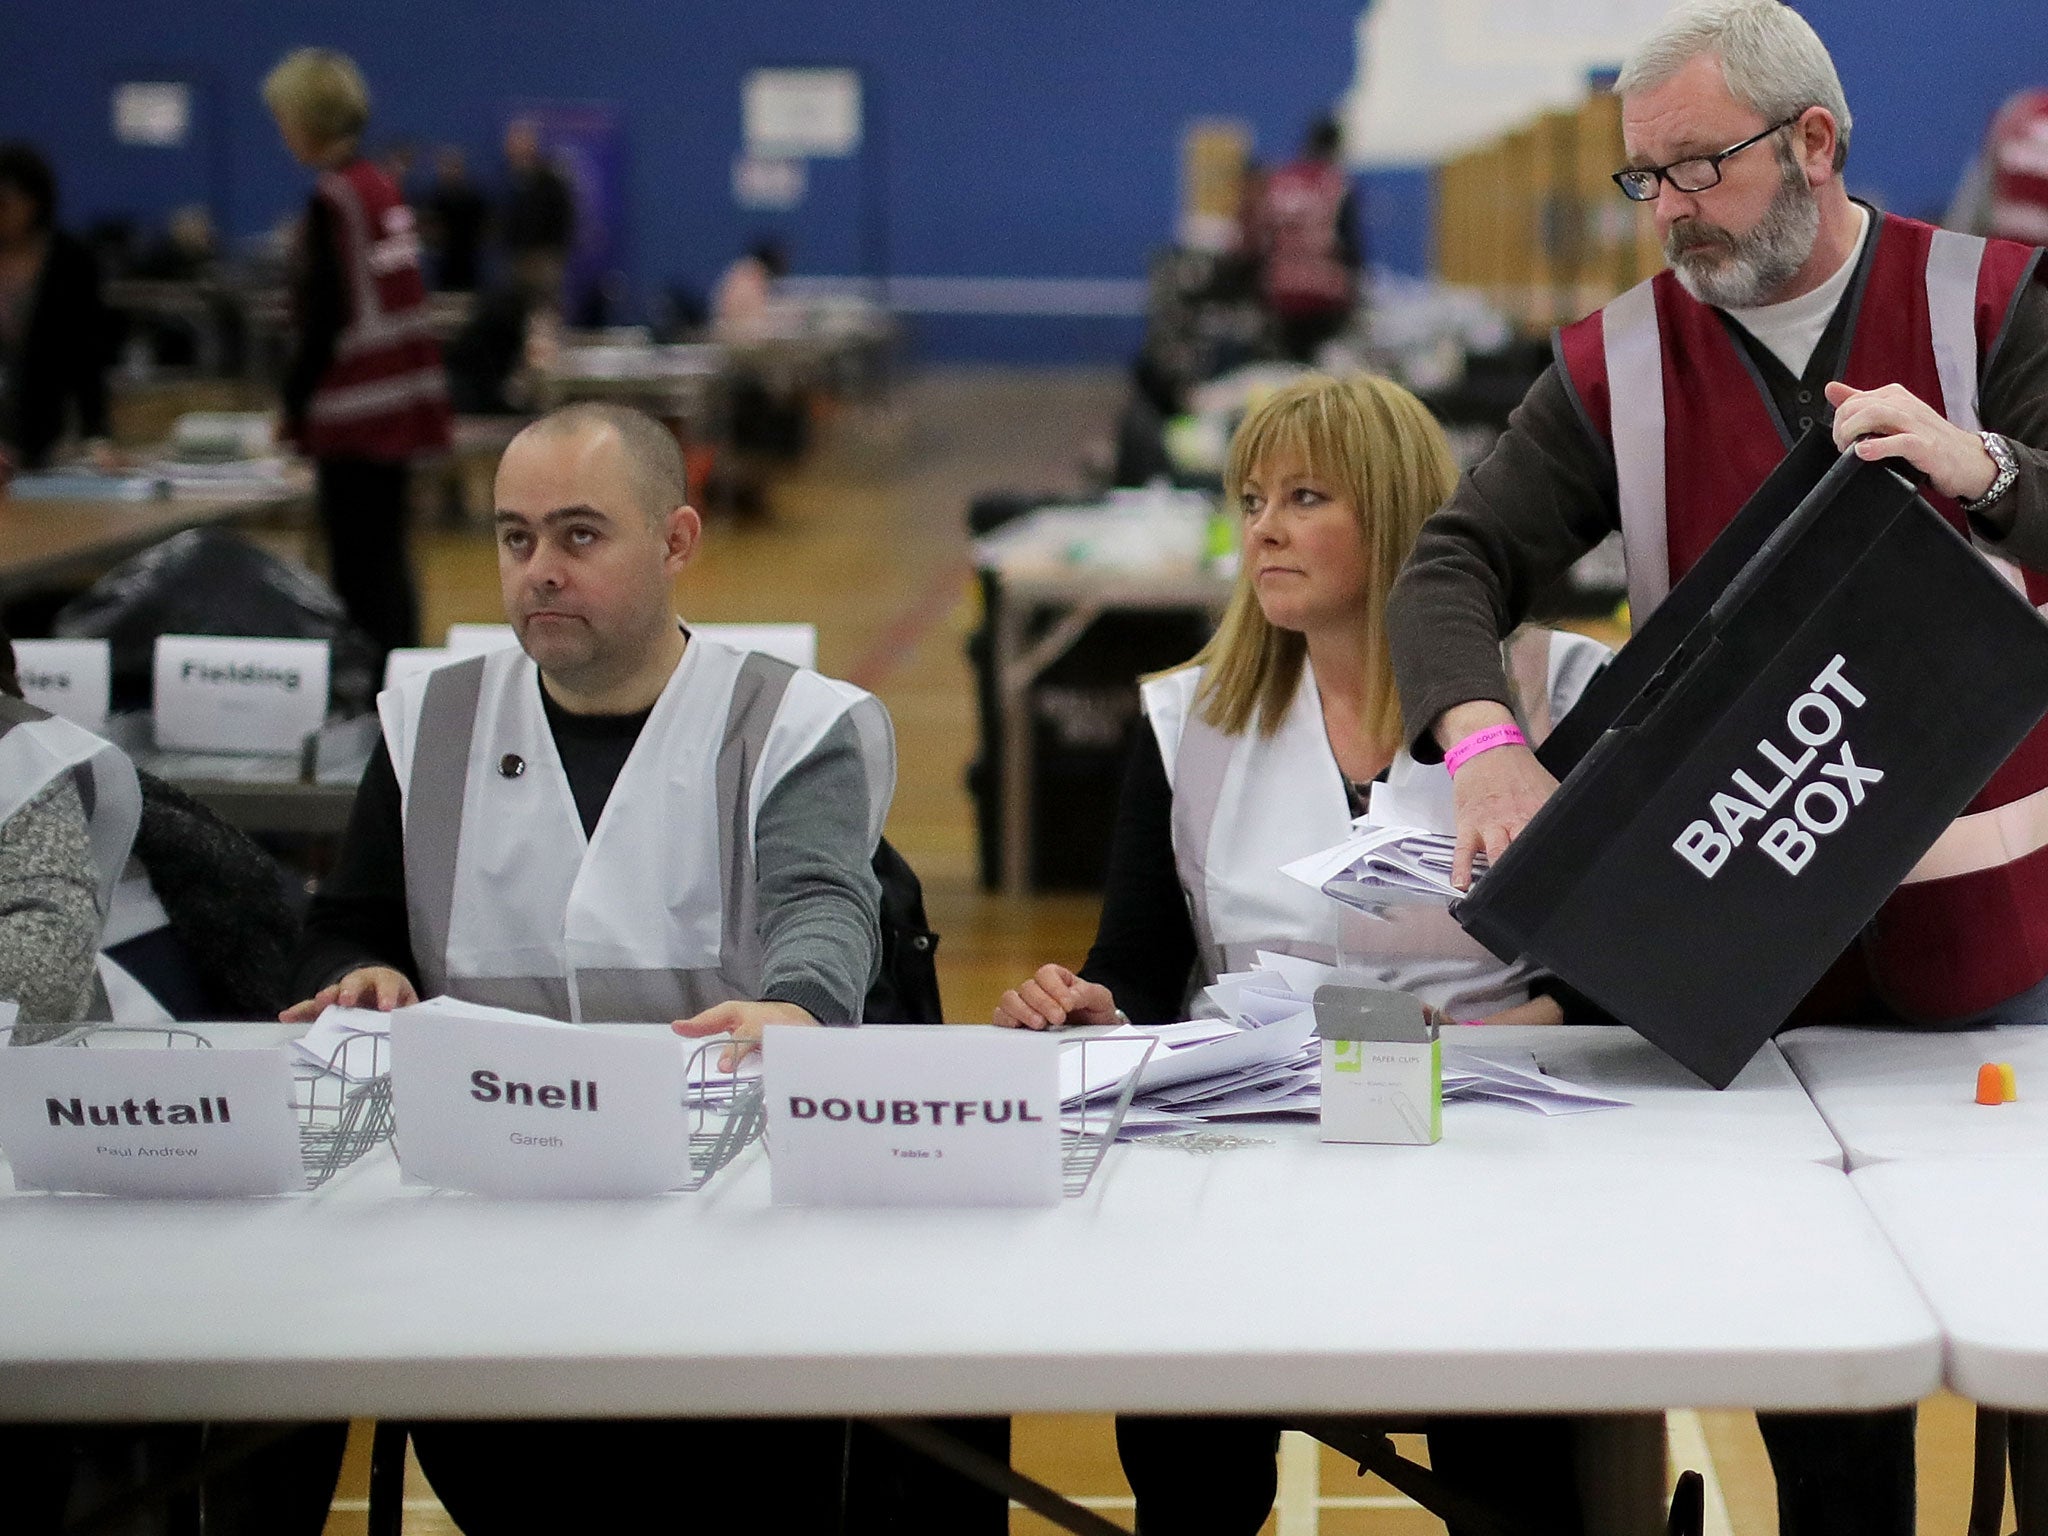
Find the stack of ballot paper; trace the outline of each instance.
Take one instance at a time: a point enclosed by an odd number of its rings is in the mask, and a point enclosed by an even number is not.
[[[1066,1118],[1071,1129],[1119,1095],[1134,1072],[1138,1081],[1119,1136],[1128,1140],[1195,1129],[1204,1124],[1278,1117],[1316,1118],[1320,1112],[1320,1041],[1314,1032],[1313,995],[1317,987],[1337,974],[1335,968],[1295,957],[1260,952],[1251,970],[1224,975],[1204,991],[1204,1002],[1221,1016],[1159,1026],[1125,1026],[1071,1046],[1062,1055],[1062,1085]],[[1443,1044],[1444,1100],[1502,1103],[1548,1116],[1625,1106],[1626,1101],[1589,1091],[1543,1073],[1530,1052],[1485,1045],[1483,1028],[1475,1028],[1473,1043],[1447,1036]],[[1147,1041],[1156,1039],[1158,1046],[1141,1066]]]
[[[1465,894],[1450,884],[1455,838],[1453,834],[1409,827],[1376,825],[1362,817],[1344,843],[1282,866],[1282,873],[1357,909],[1372,912],[1395,903],[1427,902],[1442,905]],[[1474,859],[1475,878],[1487,868],[1483,852]]]

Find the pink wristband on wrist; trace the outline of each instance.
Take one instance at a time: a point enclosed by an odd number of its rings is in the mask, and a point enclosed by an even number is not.
[[[1504,723],[1480,730],[1459,741],[1444,753],[1444,763],[1448,772],[1454,775],[1471,759],[1489,750],[1506,745],[1526,745],[1526,738],[1520,729],[1512,723]]]

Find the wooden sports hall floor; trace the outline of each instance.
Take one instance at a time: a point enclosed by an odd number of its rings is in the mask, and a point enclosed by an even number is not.
[[[713,521],[700,559],[679,585],[679,611],[702,621],[803,620],[818,625],[821,669],[874,689],[891,709],[899,741],[899,781],[888,833],[921,874],[932,924],[943,934],[938,963],[949,1015],[958,1021],[985,1021],[998,993],[1043,960],[1079,961],[1094,930],[1093,899],[1073,896],[1005,898],[977,888],[973,812],[962,778],[976,747],[975,704],[963,643],[978,619],[962,513],[969,496],[992,489],[1076,486],[1083,446],[1107,432],[1121,389],[1114,373],[954,371],[928,373],[899,385],[888,405],[848,409],[824,423],[807,463],[773,484],[770,517],[752,526]],[[1293,1438],[1283,1449],[1280,1507],[1265,1529],[1277,1536],[1420,1536],[1443,1526],[1334,1454]],[[1709,1476],[1709,1535],[1768,1536],[1777,1530],[1769,1468],[1750,1416],[1722,1411],[1671,1415],[1673,1467],[1697,1467]],[[1106,1418],[1035,1416],[1017,1420],[1015,1458],[1019,1468],[1129,1526],[1130,1510]],[[452,622],[500,619],[489,535],[428,524],[417,535],[428,643]],[[1969,1405],[1944,1395],[1922,1405],[1919,1532],[1961,1536],[1967,1517],[1970,1432]],[[358,1536],[363,1530],[368,1425],[358,1425],[327,1536]],[[454,1529],[415,1470],[407,1482],[407,1536],[439,1536]],[[1012,1532],[1036,1535],[1054,1529],[1033,1515],[1013,1510]]]

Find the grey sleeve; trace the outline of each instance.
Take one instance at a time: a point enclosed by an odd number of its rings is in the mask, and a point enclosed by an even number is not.
[[[761,805],[755,832],[756,883],[763,964],[761,1000],[795,1003],[826,1024],[859,1022],[866,993],[878,975],[881,961],[880,886],[872,868],[870,771],[853,718],[843,715],[814,750],[778,782]]]
[[[1981,392],[1981,413],[1985,428],[2007,437],[2019,466],[2018,478],[2002,498],[1974,521],[1977,532],[1991,543],[2000,555],[2032,570],[2048,572],[2048,288],[2038,266],[2036,275],[2016,301],[2005,333],[1991,359]]]
[[[1462,477],[1450,500],[1426,522],[1390,596],[1386,627],[1410,747],[1418,761],[1434,762],[1440,754],[1429,728],[1445,710],[1473,700],[1511,701],[1499,650],[1502,641],[1524,618],[1535,595],[1620,523],[1614,464],[1584,424],[1562,372],[1553,364],[1532,387],[1489,456]]]
[[[0,825],[0,997],[18,1002],[20,1010],[15,1042],[28,1043],[53,1031],[46,1027],[79,1021],[92,1003],[101,920],[85,812],[74,780],[65,773]]]

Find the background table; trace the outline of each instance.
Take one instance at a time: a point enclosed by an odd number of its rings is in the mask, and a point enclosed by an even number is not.
[[[185,529],[250,519],[305,504],[308,494],[302,489],[272,495],[218,499],[175,497],[136,501],[22,500],[0,496],[0,598],[83,578]]]
[[[1826,1026],[1797,1030],[1778,1037],[1784,1053],[1846,1153],[1851,1170],[1894,1159],[1955,1156],[2048,1157],[2048,1026],[2017,1025],[1952,1031],[1906,1030]],[[1984,1062],[2012,1062],[2020,1095],[2015,1103],[1984,1107],[1975,1102],[1977,1072]]]

